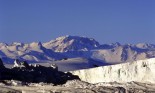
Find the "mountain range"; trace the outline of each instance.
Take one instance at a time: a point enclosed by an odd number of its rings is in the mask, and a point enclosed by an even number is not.
[[[12,63],[14,59],[27,60],[25,61],[32,62],[54,62],[62,60],[66,60],[72,58],[78,58],[85,59],[100,63],[107,64],[115,64],[134,61],[139,60],[155,57],[155,45],[153,44],[142,43],[136,44],[123,44],[123,45],[117,42],[118,43],[106,44],[100,44],[99,42],[92,38],[83,37],[79,36],[72,36],[69,35],[65,36],[59,37],[54,40],[52,40],[48,42],[43,43],[39,42],[33,42],[28,44],[22,43],[13,42],[12,44],[0,43],[0,58],[6,63]]]

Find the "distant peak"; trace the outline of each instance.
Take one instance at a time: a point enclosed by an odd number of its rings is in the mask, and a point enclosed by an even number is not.
[[[0,46],[7,46],[9,44],[5,43],[0,43]]]
[[[56,38],[57,39],[51,41],[44,44],[45,47],[49,49],[53,49],[53,50],[58,52],[71,51],[84,50],[88,50],[98,47],[100,45],[95,39],[91,38],[84,37],[80,36],[76,36],[66,35],[67,36],[63,36]]]
[[[119,46],[120,46],[122,45],[118,42],[114,42],[116,43],[112,43],[112,45]]]
[[[40,42],[37,43],[39,44],[37,45],[42,46],[42,43]]]
[[[33,42],[29,45],[32,46],[40,46],[41,48],[42,44],[41,42]]]
[[[61,36],[55,39],[58,40],[71,39],[85,39],[94,40],[96,39],[86,37],[84,36],[77,36],[68,35],[64,36]]]
[[[16,45],[23,46],[24,44],[25,43],[13,42],[12,45]]]

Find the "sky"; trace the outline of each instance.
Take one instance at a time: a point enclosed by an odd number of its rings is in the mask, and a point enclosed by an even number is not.
[[[10,43],[15,42],[21,42],[25,43],[36,42],[47,42],[60,36],[70,35],[77,36],[84,36],[96,39],[96,40],[102,44],[119,42],[124,44],[125,43],[142,43],[142,42],[155,44],[155,0],[0,0],[0,42]]]

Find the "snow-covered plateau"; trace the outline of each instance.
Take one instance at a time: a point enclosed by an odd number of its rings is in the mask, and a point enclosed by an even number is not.
[[[95,83],[108,82],[117,82],[122,83],[133,82],[150,83],[155,84],[155,58],[151,58],[149,59],[136,61],[127,63],[114,65],[99,67],[83,70],[72,71],[71,73],[75,75],[79,76],[79,78],[83,81],[91,83]]]

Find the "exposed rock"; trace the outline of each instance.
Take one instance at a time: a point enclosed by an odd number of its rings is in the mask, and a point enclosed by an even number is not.
[[[63,84],[68,80],[79,79],[78,77],[73,75],[70,73],[66,73],[58,71],[58,69],[56,65],[51,65],[53,66],[46,67],[36,64],[33,66],[32,64],[30,67],[26,61],[20,62],[19,60],[15,60],[14,65],[12,69],[7,69],[7,68],[1,72],[1,80],[16,80],[24,82],[35,83],[43,82],[46,83],[52,83],[56,85],[59,84]],[[16,82],[14,82],[14,85],[16,85]]]
[[[40,67],[40,65],[38,64],[34,64],[34,67]]]
[[[2,73],[5,68],[5,67],[2,60],[1,59],[0,57],[0,80],[2,77]]]
[[[22,67],[29,68],[29,65],[26,61],[22,61],[21,64]]]
[[[0,86],[0,93],[19,93],[14,91],[22,91],[22,93],[155,93],[155,89],[154,84],[140,83],[137,82],[121,83],[114,82],[108,83],[110,85],[102,84],[92,84],[77,80],[68,81],[67,83],[61,86],[62,85],[55,86],[50,83],[51,84],[45,83],[41,83],[43,82],[37,83],[28,83],[28,86],[21,86],[22,83],[19,81],[15,81],[10,80],[12,81],[7,81],[6,80],[7,84],[3,85]],[[11,83],[15,83],[15,87],[14,84]],[[7,86],[8,85],[10,86]],[[8,92],[5,92],[6,91]]]
[[[22,86],[23,85],[21,81],[10,80],[12,81],[12,85],[15,86]]]
[[[17,58],[14,62],[14,66],[12,67],[20,67],[21,65],[21,64]]]
[[[17,90],[6,87],[0,87],[0,93],[22,93],[22,92]]]
[[[15,80],[2,80],[4,81],[0,81],[1,85],[2,83],[4,87],[4,85],[9,86],[21,86],[28,85],[26,83],[21,81]]]
[[[52,64],[49,66],[56,70],[58,70],[58,66],[56,64]]]
[[[83,81],[77,80],[72,80],[68,81],[62,86],[67,87],[81,88],[92,88],[96,86],[94,85]]]
[[[5,67],[2,60],[1,59],[0,57],[0,69],[6,68]]]

